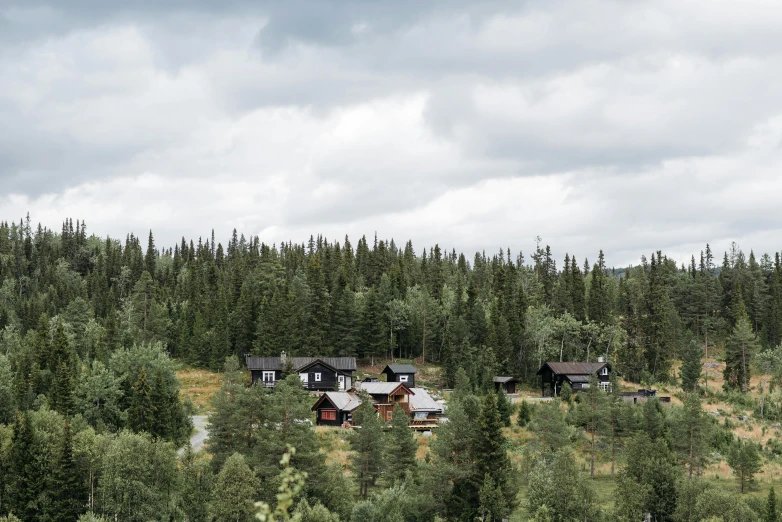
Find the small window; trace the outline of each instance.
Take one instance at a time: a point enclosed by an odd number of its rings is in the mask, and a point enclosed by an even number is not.
[[[262,376],[262,380],[265,382],[274,382],[275,378],[275,372],[273,371],[264,371]]]
[[[400,375],[399,378],[399,382],[408,382],[408,375]]]
[[[609,373],[608,367],[605,367],[600,370],[600,375],[605,376],[607,376]]]
[[[602,391],[609,392],[611,389],[611,383],[609,382],[602,382],[598,383],[599,387]]]
[[[308,381],[308,374],[306,373],[301,373],[300,375],[300,379],[303,383],[307,383]]]
[[[386,416],[386,420],[388,421],[392,420],[393,411],[387,411]]]
[[[316,383],[321,381],[321,373],[315,373],[314,375]]]
[[[336,410],[321,410],[321,420],[336,420]]]

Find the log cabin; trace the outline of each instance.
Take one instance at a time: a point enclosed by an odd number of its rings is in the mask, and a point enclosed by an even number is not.
[[[519,381],[517,378],[509,376],[496,376],[493,380],[495,386],[495,390],[499,391],[501,389],[508,394],[516,394],[516,385]]]
[[[351,389],[353,385],[353,374],[356,369],[356,361],[354,357],[287,357],[284,351],[279,357],[262,357],[246,356],[246,365],[251,374],[252,383],[260,382],[264,387],[273,388],[278,380],[283,379],[283,373],[298,373],[303,387],[308,390],[319,391],[329,391],[333,390],[346,391]]]

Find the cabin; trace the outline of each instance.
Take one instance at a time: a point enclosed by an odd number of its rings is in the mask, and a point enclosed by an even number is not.
[[[411,364],[391,364],[386,366],[381,373],[386,375],[387,379],[387,382],[395,382],[404,383],[409,387],[415,387],[415,375],[417,372]]]
[[[601,357],[597,362],[545,362],[536,374],[541,376],[542,396],[560,396],[562,385],[566,382],[570,385],[573,391],[578,391],[588,388],[590,376],[597,375],[598,385],[603,391],[610,391],[611,384],[610,379],[611,373],[614,371],[610,363],[604,362]]]
[[[516,394],[516,385],[519,381],[517,378],[508,376],[498,376],[493,379],[496,392],[501,389],[507,394]]]
[[[352,423],[353,418],[353,412],[361,405],[361,401],[357,394],[353,392],[344,392],[330,391],[323,394],[311,409],[316,412],[316,425],[339,426]]]
[[[353,374],[356,369],[356,361],[354,357],[287,357],[283,351],[279,357],[262,357],[246,356],[246,365],[251,374],[252,383],[262,383],[263,387],[273,388],[278,380],[284,379],[283,374],[288,373],[298,373],[303,387],[308,390],[317,391],[346,391],[351,389],[353,385]]]
[[[316,412],[316,421],[317,425],[335,426],[350,425],[353,421],[353,414],[362,402],[358,390],[365,391],[370,397],[373,406],[382,420],[386,423],[392,419],[394,406],[398,404],[410,416],[409,425],[412,429],[429,429],[438,426],[444,411],[443,406],[439,404],[422,388],[409,388],[403,383],[392,383],[377,381],[359,383],[356,388],[347,392],[330,391],[323,394],[312,407],[312,411]]]
[[[395,382],[363,382],[359,384],[358,389],[367,392],[372,399],[373,403],[381,418],[385,422],[390,421],[394,407],[397,403],[409,416],[411,413],[410,402],[410,398],[414,393],[405,383]]]

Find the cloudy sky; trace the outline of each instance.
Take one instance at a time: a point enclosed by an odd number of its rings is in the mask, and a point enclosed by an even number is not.
[[[242,0],[138,0],[133,2],[1,0],[0,19],[0,219],[15,220],[29,211],[33,220],[58,229],[65,216],[87,220],[88,230],[98,235],[154,232],[159,246],[214,231],[224,240],[233,228],[268,242],[300,241],[318,232],[332,238],[377,234],[401,242],[411,238],[418,249],[435,243],[462,251],[533,250],[537,234],[563,258],[565,250],[593,260],[602,247],[610,264],[623,265],[659,249],[683,261],[709,242],[721,251],[732,241],[760,253],[780,250],[782,183],[782,2],[751,0],[562,1],[300,0],[273,2]]]

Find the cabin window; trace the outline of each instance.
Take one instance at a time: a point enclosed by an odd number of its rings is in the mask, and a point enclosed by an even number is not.
[[[386,414],[386,420],[388,421],[392,420],[393,411],[387,411]]]
[[[321,420],[329,420],[333,421],[336,420],[336,410],[327,410],[323,409],[325,410],[321,410]]]
[[[315,373],[314,375],[316,383],[321,381],[321,373]]]
[[[400,375],[399,378],[399,382],[408,382],[408,375]]]
[[[338,377],[340,389],[344,389],[345,387],[345,377],[341,375]]]
[[[308,381],[308,374],[306,373],[301,373],[300,375],[300,379],[302,383],[307,383]]]
[[[607,376],[609,373],[608,367],[605,367],[600,370],[600,375],[605,376]]]
[[[609,382],[599,382],[598,384],[600,389],[603,391],[608,392],[611,390],[611,383]]]
[[[275,372],[273,371],[264,371],[262,375],[262,378],[263,382],[274,382],[275,378]]]

